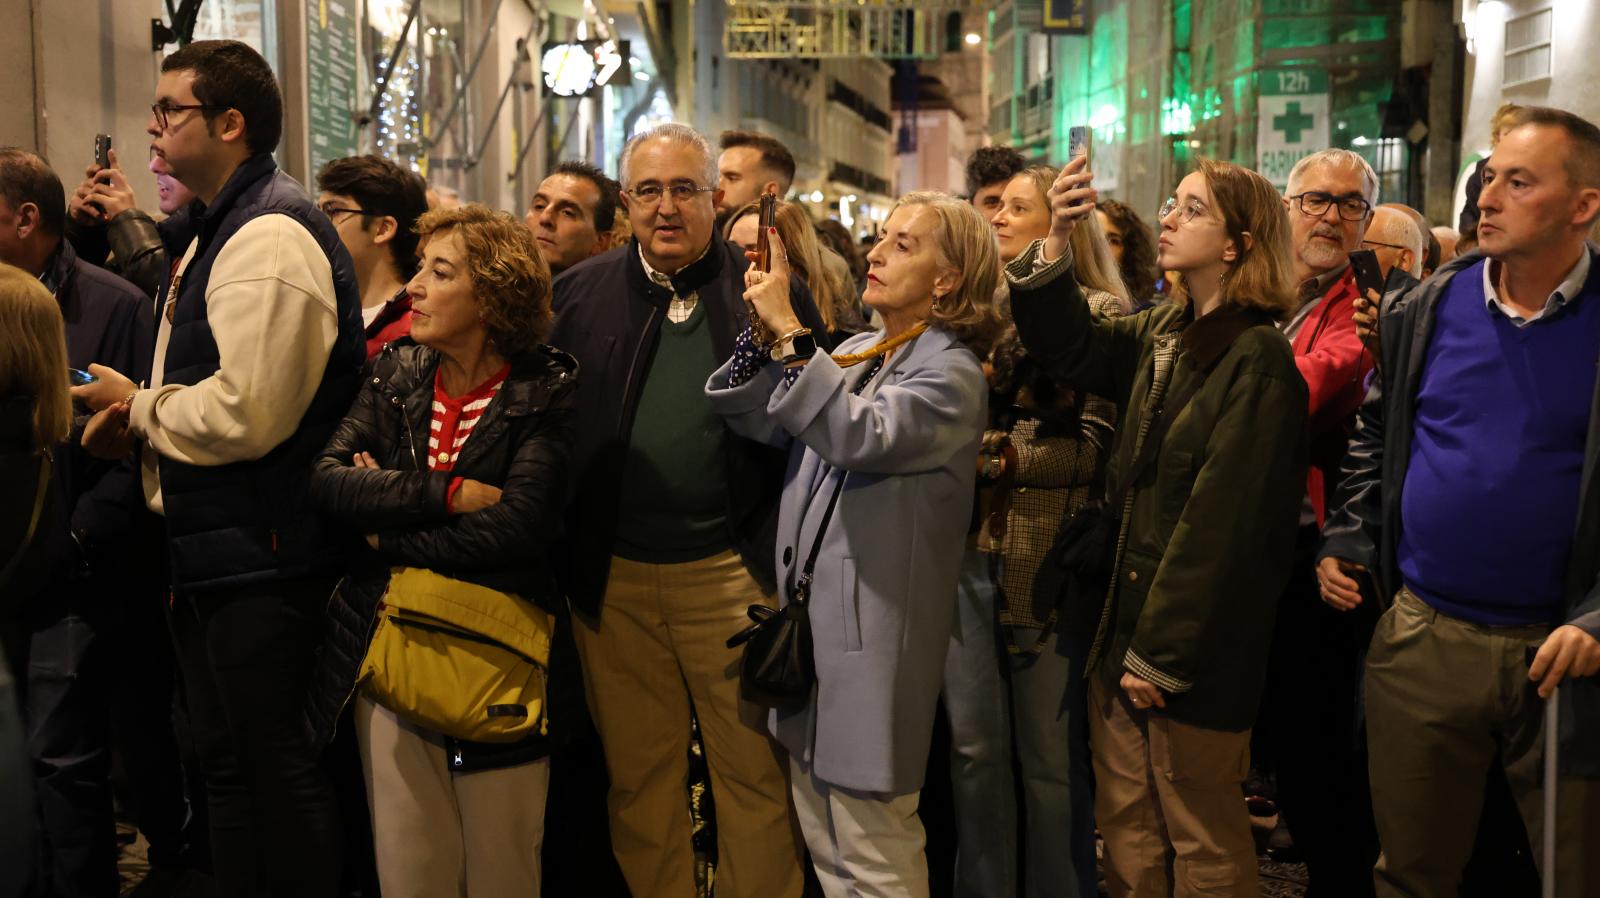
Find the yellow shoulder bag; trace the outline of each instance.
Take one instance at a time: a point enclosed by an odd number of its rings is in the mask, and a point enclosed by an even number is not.
[[[546,687],[554,617],[526,599],[420,568],[394,568],[358,681],[369,698],[415,724],[462,740],[510,743],[546,731]]]

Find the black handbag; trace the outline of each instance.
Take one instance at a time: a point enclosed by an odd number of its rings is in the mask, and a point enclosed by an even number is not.
[[[725,644],[731,649],[743,644],[740,691],[745,700],[783,710],[797,710],[809,702],[816,679],[812,637],[808,605],[815,563],[848,473],[842,474],[834,490],[817,531],[811,551],[792,589],[789,602],[780,610],[761,605],[750,605],[746,613],[754,623],[728,639]]]

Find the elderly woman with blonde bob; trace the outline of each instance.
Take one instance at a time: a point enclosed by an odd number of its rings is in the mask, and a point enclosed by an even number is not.
[[[406,287],[414,305],[411,335],[389,344],[373,361],[363,389],[314,466],[313,499],[371,549],[356,558],[329,605],[329,632],[316,673],[307,713],[316,739],[328,741],[345,703],[351,702],[369,801],[380,885],[389,898],[538,894],[550,741],[567,717],[559,708],[549,710],[550,734],[492,746],[451,738],[409,720],[406,708],[385,706],[357,688],[357,676],[393,567],[428,569],[493,590],[506,602],[529,602],[560,618],[566,603],[553,578],[551,553],[566,495],[577,362],[542,343],[550,325],[550,274],[527,227],[507,214],[471,204],[428,212],[418,220],[420,268]],[[557,701],[565,671],[551,670],[548,707]]]
[[[1109,398],[1126,410],[1106,470],[1104,564],[1079,566],[1081,588],[1071,589],[1062,613],[1091,638],[1083,664],[1089,681],[1088,723],[1095,776],[1095,816],[1105,842],[1105,877],[1112,897],[1225,896],[1253,898],[1258,894],[1254,844],[1241,793],[1278,598],[1288,579],[1307,466],[1307,389],[1277,323],[1296,307],[1284,206],[1273,185],[1256,173],[1230,163],[1203,161],[1181,183],[1161,213],[1160,266],[1179,277],[1172,304],[1114,320],[1092,314],[1074,277],[1069,235],[1094,209],[1095,193],[1083,160],[1074,160],[1050,189],[1052,229],[1007,266],[1014,320],[1028,353],[1056,380]]]
[[[999,270],[993,233],[972,206],[941,193],[912,193],[894,207],[872,252],[865,301],[882,316],[884,328],[846,340],[833,356],[816,351],[787,304],[789,268],[775,232],[776,260],[770,273],[748,272],[746,296],[780,344],[765,354],[743,335],[732,359],[712,376],[707,389],[713,405],[739,433],[790,449],[777,543],[780,600],[788,603],[815,550],[809,608],[817,682],[810,703],[796,711],[772,711],[770,729],[789,753],[794,807],[827,896],[927,896],[924,832],[916,816],[945,658],[955,621],[957,581],[976,475],[973,461],[987,414],[987,388],[979,359],[967,342],[989,337],[997,322],[991,303]]]

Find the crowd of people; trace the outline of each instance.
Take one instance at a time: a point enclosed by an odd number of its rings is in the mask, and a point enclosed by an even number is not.
[[[1359,153],[1329,147],[1298,161],[1283,192],[1246,166],[1202,159],[1152,218],[1097,193],[1088,155],[1052,167],[991,146],[969,160],[967,195],[905,194],[863,252],[845,228],[788,201],[797,161],[770,135],[659,125],[629,139],[614,178],[582,159],[555,165],[519,217],[450,196],[376,155],[330,161],[310,192],[275,165],[284,109],[273,71],[245,44],[200,40],[164,59],[148,125],[161,217],[141,212],[115,155],[71,192],[38,154],[0,148],[0,871],[0,896],[117,895],[117,806],[150,845],[144,896],[535,896],[547,879],[544,846],[571,828],[602,845],[634,897],[703,895],[688,786],[696,731],[714,800],[716,895],[929,896],[924,782],[947,775],[953,788],[955,896],[1093,898],[1102,883],[1113,898],[1256,896],[1261,817],[1305,860],[1313,897],[1511,895],[1507,870],[1553,878],[1562,896],[1600,891],[1600,690],[1600,272],[1589,230],[1600,217],[1600,128],[1561,109],[1507,107],[1456,232],[1379,197],[1379,178]],[[791,626],[788,654],[764,659],[738,637],[753,621]],[[791,699],[764,691],[774,663],[801,688]],[[948,757],[930,757],[939,717],[948,721]],[[1351,262],[1367,249],[1379,279]]]

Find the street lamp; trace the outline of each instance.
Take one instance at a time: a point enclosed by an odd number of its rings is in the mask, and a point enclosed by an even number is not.
[[[976,32],[968,32],[965,36],[965,42],[971,46],[975,46],[981,43],[982,39],[981,35]]]

